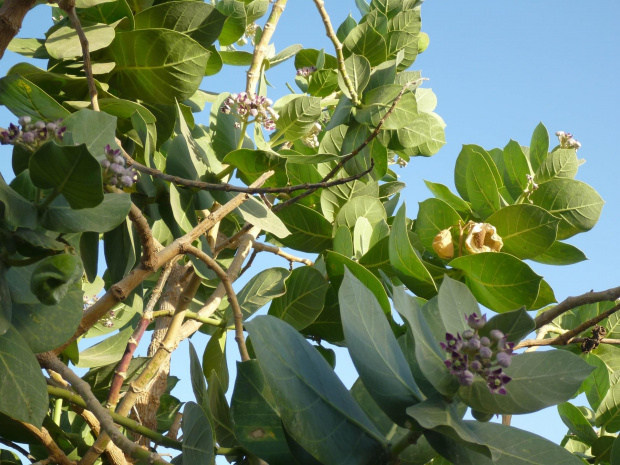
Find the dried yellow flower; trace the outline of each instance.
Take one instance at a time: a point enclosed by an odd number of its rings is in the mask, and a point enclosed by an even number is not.
[[[454,248],[451,234],[450,229],[446,229],[439,232],[436,236],[433,241],[433,248],[439,257],[443,259],[449,259],[453,258],[454,254]]]
[[[497,233],[495,227],[488,223],[475,223],[472,227],[465,241],[466,249],[473,254],[485,252],[499,252],[503,246],[502,238]]]

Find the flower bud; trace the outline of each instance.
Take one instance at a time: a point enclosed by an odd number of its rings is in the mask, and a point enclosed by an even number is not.
[[[469,340],[474,336],[474,332],[471,330],[465,330],[462,335],[463,339],[468,340]]]
[[[480,329],[485,325],[487,321],[486,318],[486,314],[480,317],[475,313],[470,314],[472,315],[466,316],[467,320],[467,323],[469,327],[475,330]]]
[[[481,362],[477,360],[475,360],[470,364],[470,368],[474,371],[477,372],[483,369]]]
[[[470,386],[473,384],[474,380],[474,374],[469,371],[470,370],[464,370],[466,371],[460,372],[457,376],[457,378],[459,382],[462,386]]]
[[[31,132],[24,132],[22,136],[22,141],[27,144],[32,144],[35,142],[35,138],[36,138],[35,134]]]
[[[504,352],[499,352],[496,357],[498,365],[504,368],[506,368],[510,366],[511,362],[511,357],[508,353]]]
[[[495,329],[490,331],[489,336],[493,341],[500,341],[506,335],[499,330]]]
[[[45,129],[46,125],[43,121],[37,121],[34,125],[34,127],[38,130],[40,130]]]
[[[432,245],[434,250],[441,259],[451,259],[454,255],[454,248],[451,234],[450,229],[444,229],[437,234],[434,239]]]
[[[488,347],[483,346],[479,349],[479,353],[482,359],[487,359],[487,360],[491,359],[492,355],[492,350]]]
[[[126,176],[122,176],[120,180],[122,186],[125,187],[131,187],[133,184],[133,180],[130,176],[124,175]]]
[[[483,336],[480,341],[482,346],[487,347],[489,347],[491,344],[491,342],[489,338],[485,336]]]
[[[110,162],[109,160],[105,159],[101,161],[102,168],[103,167],[105,169],[109,168],[111,163]]]
[[[123,174],[125,170],[124,167],[118,164],[114,163],[112,163],[109,168],[111,172],[118,175]]]
[[[18,124],[22,125],[20,126],[25,126],[31,123],[31,117],[29,116],[23,116],[18,119]]]
[[[472,338],[472,339],[468,341],[467,346],[468,350],[471,352],[477,352],[481,347],[480,340],[477,338]]]

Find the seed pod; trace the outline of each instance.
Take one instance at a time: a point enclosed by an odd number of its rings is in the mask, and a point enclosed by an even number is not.
[[[451,234],[450,229],[444,229],[438,233],[435,237],[433,241],[433,248],[439,257],[443,259],[449,259],[453,258],[454,254],[454,248]]]

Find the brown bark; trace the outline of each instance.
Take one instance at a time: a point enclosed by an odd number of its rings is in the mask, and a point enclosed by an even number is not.
[[[6,49],[11,41],[17,34],[20,30],[22,25],[23,19],[28,12],[35,4],[37,0],[5,0],[0,9],[0,59],[2,58]]]

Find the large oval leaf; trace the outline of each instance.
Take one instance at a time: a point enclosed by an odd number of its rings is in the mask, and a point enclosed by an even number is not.
[[[514,310],[524,306],[529,307],[535,302],[538,295],[540,283],[542,277],[538,275],[525,263],[511,255],[499,252],[488,252],[470,255],[457,258],[450,262],[451,266],[464,272],[466,283],[478,301],[483,305],[497,312],[504,312]]]
[[[283,222],[291,234],[286,237],[278,239],[287,247],[308,253],[322,253],[326,248],[331,248],[332,240],[332,225],[327,219],[314,209],[298,204],[293,204],[287,208],[278,212],[277,215]]]
[[[575,149],[557,149],[549,154],[539,168],[535,176],[535,181],[539,183],[543,183],[554,178],[574,178],[578,171],[579,163]]]
[[[407,421],[406,408],[423,400],[423,396],[415,382],[410,369],[385,316],[374,294],[346,269],[344,279],[339,291],[339,299],[346,344],[354,364],[367,390],[382,409],[394,422],[404,426]]]
[[[586,379],[594,368],[579,357],[567,351],[555,350],[542,352],[521,354],[513,356],[511,365],[503,371],[513,379],[506,386],[507,395],[492,394],[483,378],[477,377],[472,386],[459,388],[459,395],[462,401],[474,409],[483,412],[502,414],[518,414],[529,413],[567,401],[576,393],[584,379]],[[558,383],[559,378],[562,382]]]
[[[273,299],[283,295],[286,291],[286,286],[285,282],[291,273],[283,268],[276,267],[265,270],[254,276],[242,289],[237,295],[238,302],[244,315],[244,319],[250,316]]]
[[[286,293],[283,295],[273,300],[269,310],[269,314],[281,319],[292,325],[295,329],[300,330],[310,325],[316,319],[323,309],[328,283],[322,273],[315,268],[306,266],[294,269],[286,281]]]
[[[552,246],[556,238],[558,224],[560,220],[549,213],[544,209],[534,205],[524,204],[506,206],[493,214],[485,220],[497,228],[497,232],[502,238],[504,244],[502,251],[513,255],[521,259],[527,259],[535,257],[543,253]]]
[[[29,116],[35,121],[41,120],[46,121],[52,121],[67,117],[70,113],[39,87],[23,77],[16,74],[3,77],[0,81],[0,104],[4,105],[15,115],[19,117],[24,116]]]
[[[190,464],[200,464],[209,465],[213,464],[215,459],[214,448],[213,433],[209,419],[203,409],[197,404],[193,402],[187,402],[184,408],[181,427],[183,431],[182,449],[184,462]]]
[[[46,38],[45,47],[50,56],[58,60],[82,56],[82,47],[77,33],[74,28],[68,26],[64,26],[57,29]],[[113,40],[115,36],[115,31],[114,27],[103,24],[95,24],[82,27],[87,39],[90,53],[107,47]]]
[[[0,412],[20,421],[34,425],[40,428],[48,409],[48,398],[45,379],[42,374],[41,369],[34,355],[16,328],[11,326],[0,338],[0,390],[3,394],[0,398]]]
[[[558,240],[565,239],[579,233],[592,229],[597,222],[601,212],[604,202],[600,195],[589,185],[577,180],[565,178],[556,178],[542,184],[530,197],[534,204],[546,209],[552,214],[562,218],[558,228]]]
[[[129,99],[137,99],[159,104],[173,104],[177,101],[182,101],[192,96],[198,88],[204,75],[210,52],[184,34],[166,29],[146,29],[128,32],[119,32],[107,51],[108,58],[117,63],[111,75],[110,84],[118,91],[120,95]]]
[[[432,251],[433,240],[440,231],[458,225],[461,217],[449,204],[442,200],[431,198],[420,203],[417,218],[415,224],[415,231],[423,245],[427,250]]]
[[[299,444],[318,460],[327,465],[349,465],[374,464],[385,452],[386,442],[321,355],[291,326],[271,316],[261,316],[246,323],[260,365],[277,405],[278,412],[287,431]],[[343,448],[341,444],[355,444],[355,448]]]
[[[279,118],[276,123],[277,135],[283,135],[288,140],[294,140],[305,136],[312,128],[314,124],[319,118],[321,114],[321,106],[320,99],[316,97],[299,96],[287,102],[279,111]]]
[[[469,161],[467,165],[466,178],[467,194],[474,210],[483,220],[494,212],[500,209],[500,197],[498,191],[498,185],[495,180],[491,168],[489,164],[482,155],[476,152],[472,152],[469,156]]]

